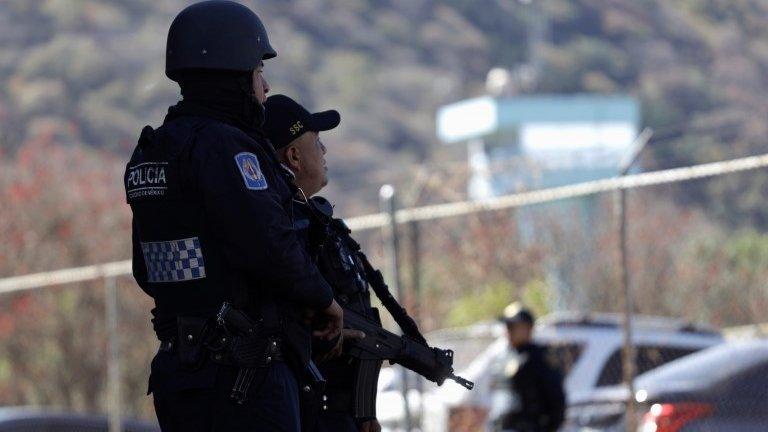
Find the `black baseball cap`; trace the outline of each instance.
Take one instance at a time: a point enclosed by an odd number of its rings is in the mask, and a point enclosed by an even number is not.
[[[306,132],[310,131],[317,132],[330,130],[338,126],[340,122],[340,114],[335,109],[312,114],[297,102],[284,95],[273,95],[268,98],[264,104],[265,114],[264,130],[273,147],[278,150],[286,146]]]
[[[506,307],[499,319],[501,321],[508,325],[511,325],[522,322],[533,325],[535,318],[533,313],[519,302],[514,302]]]

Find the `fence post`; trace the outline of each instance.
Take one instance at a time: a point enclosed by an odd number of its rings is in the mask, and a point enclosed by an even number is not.
[[[410,259],[411,298],[408,305],[412,310],[410,311],[412,316],[417,323],[420,323],[421,311],[421,292],[422,288],[421,271],[421,235],[419,221],[411,221],[409,225],[410,229],[409,255]]]
[[[381,187],[379,194],[381,207],[382,211],[388,214],[388,229],[384,236],[386,244],[387,255],[389,256],[390,272],[390,283],[398,300],[402,302],[403,298],[400,279],[398,254],[399,244],[396,216],[397,206],[395,195],[395,190],[392,185],[386,184]],[[402,394],[403,400],[404,418],[404,427],[406,432],[412,431],[412,422],[408,396],[409,387],[407,370],[401,367]]]
[[[635,432],[635,393],[634,389],[635,361],[632,333],[632,298],[629,283],[629,276],[627,266],[627,251],[626,226],[627,222],[626,211],[626,189],[620,189],[614,193],[614,201],[615,216],[618,228],[618,250],[619,254],[618,273],[622,296],[623,316],[622,322],[623,336],[622,362],[623,380],[628,390],[629,395],[626,408],[626,432]]]
[[[104,278],[105,295],[105,313],[108,335],[107,360],[108,375],[107,380],[108,402],[109,432],[122,432],[122,407],[120,377],[119,350],[119,339],[117,326],[118,320],[118,306],[116,280],[115,276],[109,276]]]
[[[618,227],[618,243],[619,261],[618,265],[619,279],[623,300],[623,339],[622,362],[623,380],[629,392],[626,410],[626,432],[636,432],[636,410],[634,381],[636,366],[636,359],[632,336],[632,324],[633,302],[629,279],[628,260],[627,215],[627,188],[620,187],[614,194],[614,205],[615,217]],[[626,176],[645,148],[653,135],[653,129],[645,128],[633,141],[630,151],[620,163],[618,168],[620,177]]]
[[[421,293],[422,289],[421,264],[421,240],[420,223],[412,220],[409,224],[409,247],[410,251],[408,255],[410,259],[410,293],[411,297],[408,305],[413,319],[419,324],[421,324]],[[419,379],[415,381],[415,388],[419,395],[419,399],[420,403],[418,409],[419,419],[423,419],[424,413],[423,399],[424,391],[423,380]]]

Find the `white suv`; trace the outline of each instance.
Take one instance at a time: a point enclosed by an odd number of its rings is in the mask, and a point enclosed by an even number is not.
[[[512,355],[508,347],[503,324],[491,322],[465,328],[432,333],[429,338],[429,343],[454,349],[457,355],[456,368],[460,375],[474,382],[476,387],[471,392],[450,381],[438,389],[433,383],[423,384],[424,394],[408,396],[414,424],[421,423],[423,432],[439,432],[468,429],[489,423],[508,406],[508,386],[499,366],[507,363]],[[596,388],[615,385],[622,381],[621,353],[622,337],[621,316],[617,314],[596,314],[556,313],[540,319],[537,324],[534,337],[537,343],[547,347],[549,358],[565,377],[565,387],[569,405],[584,400]],[[637,356],[637,374],[642,373],[683,356],[720,343],[724,340],[719,332],[709,327],[691,325],[682,321],[668,318],[638,316],[633,319],[632,327]],[[402,416],[402,399],[397,397],[397,386],[392,386],[393,395],[386,391],[380,393],[378,406],[379,416],[386,419],[387,428],[395,431]],[[390,410],[399,410],[399,415],[388,415]],[[471,361],[464,360],[469,356]]]

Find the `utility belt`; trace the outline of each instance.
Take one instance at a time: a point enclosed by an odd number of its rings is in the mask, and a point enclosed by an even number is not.
[[[276,361],[284,361],[281,338],[272,338],[257,340],[245,340],[222,333],[205,340],[216,340],[219,345],[218,347],[204,341],[202,346],[204,350],[200,350],[198,345],[183,343],[179,343],[179,337],[160,341],[159,352],[179,354],[181,365],[186,369],[197,369],[206,359],[217,364],[232,366],[266,367]]]
[[[258,370],[268,367],[273,363],[284,359],[282,340],[277,329],[266,329],[262,320],[254,321],[243,312],[225,302],[214,320],[207,318],[181,316],[177,317],[177,334],[175,338],[161,340],[160,352],[174,353],[178,355],[180,367],[187,370],[196,370],[203,366],[206,360],[219,364],[237,367],[239,371],[230,397],[241,405],[247,398],[247,391]]]

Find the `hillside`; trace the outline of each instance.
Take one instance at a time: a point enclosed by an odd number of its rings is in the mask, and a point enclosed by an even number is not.
[[[534,16],[532,6],[508,0],[263,0],[246,2],[263,16],[280,57],[268,63],[266,71],[274,92],[294,95],[312,108],[336,107],[344,114],[341,130],[328,136],[334,180],[342,185],[373,185],[402,179],[407,164],[431,159],[440,149],[434,137],[434,111],[442,104],[483,93],[486,71],[495,66],[513,69],[527,59],[527,28]],[[643,100],[646,125],[656,128],[666,140],[655,145],[654,156],[646,166],[668,167],[759,152],[765,149],[768,75],[768,3],[760,0],[548,0],[540,2],[547,24],[539,55],[542,76],[528,92],[630,92]],[[11,153],[43,133],[57,144],[106,148],[126,156],[143,124],[158,124],[167,107],[178,98],[177,88],[162,74],[165,33],[174,14],[189,2],[140,0],[6,0],[0,4],[0,146]],[[752,211],[755,223],[767,223],[752,201],[728,203]]]

